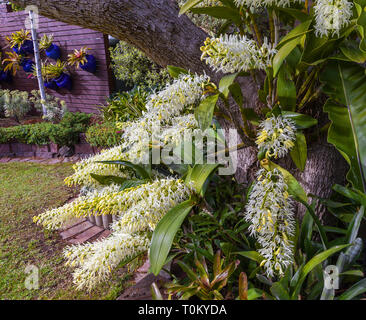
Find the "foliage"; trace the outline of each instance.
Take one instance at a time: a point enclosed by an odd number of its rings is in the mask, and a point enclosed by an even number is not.
[[[18,123],[30,110],[32,105],[31,105],[28,92],[16,90],[12,91],[8,90],[0,90],[0,105],[4,109],[5,117],[14,117]]]
[[[61,74],[67,72],[67,66],[66,62],[61,62],[63,61],[59,60],[55,63],[51,63],[44,65],[44,70],[45,78],[48,79],[55,79],[61,76]]]
[[[33,105],[38,111],[42,111],[44,106],[46,110],[46,115],[43,116],[43,118],[49,121],[56,122],[60,122],[67,110],[66,102],[56,97],[46,94],[46,100],[41,99],[40,92],[36,90],[32,90],[31,94],[30,101]]]
[[[66,112],[62,120],[57,124],[45,122],[27,125],[22,125],[1,129],[0,143],[8,143],[14,141],[29,144],[43,145],[48,144],[51,142],[55,143],[61,146],[71,146],[79,142],[79,134],[85,132],[91,115],[80,113],[76,113]]]
[[[30,31],[22,29],[22,30],[12,33],[11,36],[6,37],[6,39],[9,43],[11,47],[12,48],[16,46],[17,46],[20,48],[23,43],[27,40],[31,40],[31,38]]]
[[[44,34],[40,40],[39,42],[39,46],[40,50],[46,50],[52,45],[54,37],[53,38],[53,34],[51,35]]]
[[[24,57],[14,52],[6,52],[6,53],[8,57],[4,59],[2,63],[5,64],[6,61],[7,63],[4,68],[4,71],[12,71],[13,76],[15,76],[17,72],[20,68],[20,65]]]
[[[165,69],[163,69],[157,65],[147,57],[140,51],[124,42],[120,41],[115,48],[111,48],[110,51],[112,63],[112,68],[117,79],[124,81],[126,85],[130,86],[154,88],[162,88],[170,79],[168,74]]]
[[[145,105],[149,94],[149,92],[141,87],[138,87],[128,92],[120,92],[115,94],[107,100],[107,105],[99,107],[105,121],[116,121],[123,122],[136,119],[141,116],[144,111],[146,111]]]
[[[88,51],[91,48],[83,47],[80,49],[75,49],[73,53],[68,55],[68,64],[71,66],[75,66],[78,68],[80,68],[80,64],[83,65],[86,63],[87,63],[87,57]]]
[[[112,147],[117,145],[121,143],[122,133],[116,126],[115,122],[104,122],[91,125],[86,132],[86,139],[88,143],[92,146],[97,147]]]

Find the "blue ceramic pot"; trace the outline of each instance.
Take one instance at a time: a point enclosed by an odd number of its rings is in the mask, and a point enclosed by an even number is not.
[[[33,54],[34,52],[33,42],[30,40],[26,40],[21,47],[21,51],[22,50],[26,53]]]
[[[15,53],[23,55],[28,54],[26,53],[33,54],[33,42],[30,40],[26,40],[22,45],[19,49],[19,47],[20,46],[16,45],[12,48]]]
[[[20,66],[22,66],[24,71],[27,73],[33,72],[34,64],[34,62],[32,60],[28,59],[23,59],[21,63],[20,62]]]
[[[81,69],[82,69],[86,71],[91,73],[95,73],[97,65],[96,64],[96,60],[94,56],[92,55],[86,55],[87,62],[84,65],[80,64]]]
[[[5,72],[6,71],[0,71],[0,81],[6,82],[10,82],[12,78],[11,75],[11,74],[9,71]]]
[[[60,47],[54,44],[50,44],[52,45],[47,49],[45,50],[46,54],[46,56],[52,59],[56,60],[60,59],[61,55]]]
[[[64,73],[62,73],[58,78],[54,79],[54,80],[56,84],[59,88],[64,88],[70,90],[71,90],[72,86],[72,80],[70,76]]]
[[[45,81],[44,84],[45,87],[51,90],[55,90],[57,89],[57,85],[55,81],[56,80],[51,80],[49,81]]]

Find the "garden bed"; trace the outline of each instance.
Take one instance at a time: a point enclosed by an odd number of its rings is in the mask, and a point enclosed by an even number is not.
[[[56,144],[52,143],[46,145],[42,145],[28,144],[16,142],[11,142],[13,143],[0,144],[0,157],[38,157],[47,159],[59,157],[60,153],[61,146]],[[93,147],[81,138],[80,143],[74,145],[74,154],[79,155],[90,155],[95,154],[101,151],[101,148]]]

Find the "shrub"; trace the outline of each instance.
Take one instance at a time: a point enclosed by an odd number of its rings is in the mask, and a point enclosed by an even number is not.
[[[33,124],[16,126],[7,128],[1,128],[0,133],[0,143],[8,143],[14,141],[27,144],[31,144],[44,145],[53,142],[61,146],[71,146],[78,143],[80,133],[84,133],[86,131],[91,115],[80,113],[73,113],[67,112],[64,118],[60,123],[56,124],[45,122]]]
[[[30,111],[31,105],[28,92],[16,90],[12,91],[8,90],[0,90],[0,106],[4,109],[5,117],[14,117],[17,122],[18,122]]]
[[[166,84],[169,80],[169,75],[167,71],[156,64],[140,51],[124,42],[120,41],[115,48],[111,48],[110,51],[112,63],[112,68],[117,79],[124,81],[126,85],[133,87],[134,86],[138,86],[154,88],[160,88]]]
[[[90,126],[86,132],[86,139],[88,143],[92,146],[97,147],[112,147],[117,145],[121,142],[122,133],[116,126],[115,122],[105,122],[103,123],[98,123],[92,126]]]
[[[42,111],[43,106],[45,106],[46,110],[46,115],[43,116],[43,118],[49,121],[56,122],[60,121],[63,117],[67,110],[66,102],[65,101],[53,96],[46,94],[46,99],[45,101],[41,99],[40,92],[36,90],[34,90],[31,92],[33,96],[30,99],[34,106],[38,111]]]

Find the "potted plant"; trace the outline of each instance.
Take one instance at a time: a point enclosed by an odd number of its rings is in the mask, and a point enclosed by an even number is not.
[[[52,59],[56,60],[60,59],[61,55],[61,51],[59,46],[53,43],[53,35],[49,35],[44,34],[40,41],[40,50],[44,50],[46,54],[46,56]]]
[[[33,61],[27,58],[26,58],[22,55],[18,54],[15,52],[7,52],[8,58],[4,59],[2,63],[8,62],[4,69],[5,72],[12,70],[12,73],[14,77],[21,66],[22,68],[23,66],[23,70],[28,73],[33,72],[34,65]]]
[[[2,60],[2,54],[0,51],[0,83],[1,81],[6,82],[10,82],[11,80],[11,74],[9,70],[5,71],[4,68],[4,64]]]
[[[52,63],[45,66],[45,72],[47,76],[47,79],[52,79],[56,84],[58,88],[65,88],[69,90],[71,90],[72,86],[72,81],[70,76],[66,73],[67,71],[67,66],[66,62],[62,62],[59,60],[55,63],[57,64],[52,64]]]
[[[73,53],[68,55],[68,64],[72,66],[76,66],[76,68],[80,68],[86,71],[91,73],[95,73],[96,71],[96,60],[94,56],[86,52],[91,48],[83,47],[79,50],[75,49]]]
[[[47,67],[46,65],[42,63],[41,68],[42,77],[44,82],[44,86],[49,89],[51,90],[55,90],[57,89],[57,85],[54,79],[50,77],[49,73],[48,72]],[[33,74],[34,78],[37,78],[37,72],[35,68],[33,71]]]
[[[33,54],[33,43],[31,39],[30,32],[23,29],[22,30],[12,33],[10,37],[6,37],[6,39],[9,43],[11,48],[12,48],[15,53],[23,55],[29,54]]]

